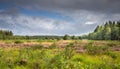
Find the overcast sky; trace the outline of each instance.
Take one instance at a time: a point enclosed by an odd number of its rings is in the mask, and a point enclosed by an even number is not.
[[[120,21],[120,0],[0,0],[0,29],[11,30],[13,31],[15,35],[62,35],[66,34],[75,35],[79,35],[86,34],[93,31],[97,25],[101,25],[107,21]]]

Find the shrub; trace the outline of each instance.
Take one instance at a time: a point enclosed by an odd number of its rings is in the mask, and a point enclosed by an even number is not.
[[[114,59],[118,58],[117,57],[116,53],[110,51],[109,50],[106,54]]]
[[[27,60],[26,59],[22,59],[18,61],[17,64],[21,66],[22,65],[27,65]]]
[[[64,58],[66,59],[70,59],[74,56],[73,47],[72,49],[73,43],[71,43],[65,47],[64,54]]]
[[[93,46],[92,43],[90,43],[85,47],[86,49],[88,54],[95,55],[99,54],[103,54],[107,52],[108,50],[108,46]]]
[[[24,42],[20,40],[19,40],[18,40],[13,43],[18,44],[20,44]]]

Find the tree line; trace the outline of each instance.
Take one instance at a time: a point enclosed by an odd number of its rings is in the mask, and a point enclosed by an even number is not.
[[[111,21],[107,22],[101,26],[97,26],[93,32],[88,34],[89,35],[83,35],[82,38],[84,39],[97,40],[120,40],[120,22],[118,21],[114,22],[116,21]]]
[[[13,37],[13,32],[8,30],[0,30],[0,39],[11,39],[12,35]]]

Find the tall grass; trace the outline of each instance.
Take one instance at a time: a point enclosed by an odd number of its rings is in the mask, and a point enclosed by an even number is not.
[[[120,69],[120,52],[116,52],[112,51],[109,50],[108,46],[94,46],[92,41],[86,46],[87,52],[88,53],[79,54],[81,53],[76,53],[74,47],[73,49],[74,43],[71,43],[66,46],[65,46],[64,50],[60,51],[53,51],[58,49],[56,48],[57,44],[55,43],[52,44],[50,48],[45,48],[41,45],[33,46],[29,48],[25,48],[17,49],[16,48],[0,49],[0,69]],[[55,52],[57,53],[54,53]]]
[[[93,42],[89,42],[91,43],[88,43],[86,47],[85,47],[87,51],[88,54],[94,55],[98,55],[106,53],[108,50],[108,46],[97,46],[93,45]]]

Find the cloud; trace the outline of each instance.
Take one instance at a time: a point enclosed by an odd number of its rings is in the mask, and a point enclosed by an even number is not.
[[[0,3],[3,4],[8,4],[8,6],[24,7],[28,9],[37,9],[41,10],[39,9],[50,10],[69,10],[67,11],[74,10],[83,10],[92,11],[111,13],[120,13],[120,7],[119,9],[120,4],[120,0],[0,0]]]
[[[4,29],[8,29],[13,31],[17,36],[17,34],[24,35],[61,35],[68,34],[75,35],[79,35],[84,33],[88,33],[93,31],[97,25],[101,25],[105,22],[110,20],[113,21],[119,21],[120,15],[120,7],[119,9],[120,4],[120,0],[0,0],[0,28]],[[41,16],[40,13],[42,11],[48,11]],[[28,14],[31,13],[32,15]],[[24,11],[24,12],[21,11],[25,10]],[[31,12],[34,11],[36,12]],[[35,13],[38,12],[37,14]],[[48,15],[43,15],[46,14]]]
[[[97,25],[100,25],[107,21],[111,20],[115,21],[114,20],[118,21],[120,17],[120,15],[118,14],[112,14],[110,15],[90,12],[85,11],[83,12],[79,11],[75,11],[72,15],[70,11],[70,13],[64,12],[64,14],[72,18],[75,22],[71,22],[64,20],[59,20],[51,18],[36,16],[29,16],[21,14],[17,15],[18,16],[8,15],[0,15],[0,27],[4,29],[8,29],[13,31],[16,35],[62,35],[66,34],[75,35],[80,35],[86,33],[84,34],[91,32],[95,29]],[[61,13],[63,14],[62,11]]]
[[[58,35],[61,34],[59,35],[63,34],[71,32],[69,31],[72,30],[72,24],[69,23],[65,21],[59,20],[61,21],[48,18],[36,17],[27,16],[23,15],[20,15],[15,17],[9,16],[4,16],[4,19],[3,16],[0,16],[0,27],[10,29],[8,30],[12,30],[16,33],[14,34],[29,35],[36,35],[47,34],[45,35],[50,34],[56,34]]]
[[[111,0],[98,0],[100,1],[96,0],[51,0],[53,1],[47,0],[32,0],[28,2],[27,1],[27,0],[26,1],[24,4],[22,1],[17,4],[22,5],[24,5],[26,7],[31,7],[32,8],[33,7],[37,9],[50,9],[54,10],[52,9],[59,10],[70,10],[68,11],[73,10],[84,10],[91,11],[104,12],[109,13],[107,12],[112,13],[120,13],[120,7],[119,9],[120,4],[120,0],[113,0],[115,1]],[[32,3],[32,7],[31,5]]]
[[[23,15],[22,14],[15,17],[14,15],[14,17],[10,15],[8,16],[4,16],[4,19],[3,16],[0,16],[0,27],[4,29],[5,28],[11,30],[16,34],[14,35],[62,35],[66,34],[75,35],[79,35],[83,33],[89,32],[91,30],[93,26],[94,26],[96,25],[90,26],[86,26],[88,25],[82,24],[82,25],[78,23],[71,23],[67,21],[61,20],[55,20],[50,18],[36,17],[29,16]],[[89,28],[90,30],[88,30]]]
[[[95,24],[95,22],[87,22],[84,24]]]

